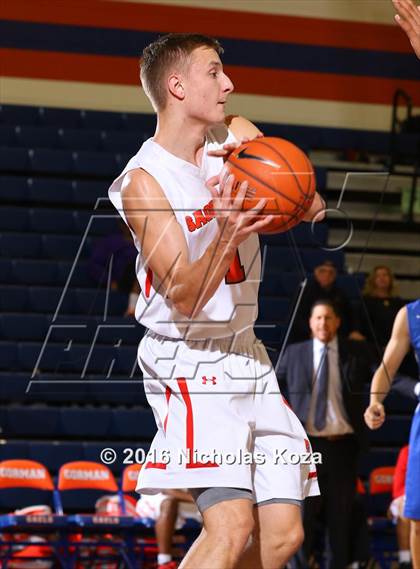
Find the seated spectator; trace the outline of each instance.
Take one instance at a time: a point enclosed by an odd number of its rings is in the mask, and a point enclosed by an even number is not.
[[[129,299],[126,316],[133,315],[140,288],[136,277],[135,266],[137,251],[133,243],[131,234],[125,223],[120,223],[121,232],[110,235],[103,238],[96,242],[91,255],[88,269],[90,275],[95,282],[101,286],[107,286],[109,274],[111,270],[111,282],[110,286],[111,290],[116,290],[129,294]]]
[[[361,309],[359,331],[366,340],[377,345],[383,350],[391,336],[392,328],[396,315],[399,310],[405,303],[398,295],[394,276],[390,268],[386,266],[376,266],[367,278],[363,293],[363,303]]]
[[[201,517],[191,495],[187,491],[181,490],[165,490],[165,492],[153,495],[142,495],[137,504],[136,511],[139,516],[149,518],[155,520],[155,525],[156,539],[158,548],[157,565],[157,569],[176,569],[177,564],[172,558],[172,547],[174,531],[181,528],[184,524],[187,518],[192,518],[201,523]]]
[[[407,445],[400,450],[397,461],[394,475],[392,492],[393,500],[390,505],[389,512],[396,524],[396,529],[398,546],[399,568],[411,569],[410,536],[410,521],[403,515],[405,499],[405,482],[407,467],[409,446]]]
[[[322,264],[316,267],[313,274],[313,279],[308,282],[302,295],[299,307],[297,311],[294,325],[291,334],[291,341],[302,341],[310,338],[310,334],[309,325],[308,325],[311,308],[317,300],[327,300],[334,304],[341,321],[340,334],[346,336],[353,331],[352,314],[350,302],[346,294],[336,284],[337,270],[334,264],[331,260],[325,260]]]

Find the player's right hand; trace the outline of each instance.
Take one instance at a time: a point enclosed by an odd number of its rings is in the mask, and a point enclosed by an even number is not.
[[[213,209],[219,226],[222,240],[231,245],[236,247],[249,236],[250,233],[262,231],[272,221],[273,217],[272,215],[261,217],[261,213],[267,203],[267,199],[260,199],[256,205],[252,210],[243,210],[242,206],[248,190],[248,183],[245,181],[241,183],[237,194],[233,197],[232,192],[235,180],[233,175],[229,173],[229,169],[225,166],[219,175],[211,178],[206,182],[206,186],[210,192],[212,196]]]
[[[380,402],[376,402],[369,405],[365,411],[364,416],[365,421],[368,427],[373,430],[377,429],[381,427],[385,420],[385,412],[384,407]]]

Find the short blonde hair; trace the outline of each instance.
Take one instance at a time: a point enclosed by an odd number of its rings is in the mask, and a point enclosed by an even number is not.
[[[207,47],[215,50],[220,56],[223,52],[223,49],[217,40],[201,34],[190,34],[172,33],[161,37],[147,46],[143,51],[142,57],[140,63],[140,75],[141,83],[146,94],[154,107],[155,111],[159,111],[165,108],[167,101],[167,93],[164,81],[166,74],[174,64],[184,64],[192,52],[199,47]]]

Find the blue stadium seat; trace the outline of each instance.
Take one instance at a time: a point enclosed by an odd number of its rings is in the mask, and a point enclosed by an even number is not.
[[[256,337],[260,339],[264,344],[269,346],[274,345],[280,345],[284,338],[287,326],[276,323],[270,323],[270,327],[266,322],[261,322],[259,321],[255,323],[254,329]]]
[[[43,253],[46,257],[57,260],[66,259],[75,259],[80,247],[81,249],[81,255],[86,257],[89,253],[89,244],[86,239],[82,247],[82,238],[78,236],[50,235],[45,235],[42,237],[43,249]],[[54,217],[54,214],[50,215]]]
[[[88,271],[88,264],[86,261],[78,260],[77,264],[73,267],[73,261],[68,262],[64,261],[58,263],[57,266],[58,275],[57,280],[57,284],[65,284],[68,282],[70,287],[96,287],[96,283],[90,278]]]
[[[0,147],[6,146],[7,147],[13,147],[19,144],[16,138],[16,134],[15,129],[12,125],[8,125],[0,124]]]
[[[323,261],[328,260],[332,261],[335,265],[339,272],[344,270],[344,253],[342,250],[336,251],[326,251],[317,249],[302,249],[301,253],[304,265],[306,270],[313,271],[316,266],[320,265]]]
[[[27,401],[32,401],[31,390],[27,393],[28,388],[30,384],[30,373],[11,371],[9,370],[0,372],[0,400],[10,402],[16,402],[24,400]],[[1,455],[0,451],[0,460],[2,460]],[[1,445],[0,450],[1,452]]]
[[[58,273],[56,264],[52,262],[36,260],[37,261],[25,260],[17,260],[13,262],[13,273],[17,283],[31,285],[51,285],[53,286],[57,284]]]
[[[58,228],[61,233],[73,233],[75,229],[73,212],[70,210],[64,210],[41,208],[33,208],[29,210],[30,220],[30,228],[34,231],[42,233],[57,233]]]
[[[361,298],[365,277],[364,273],[355,273],[353,274],[338,275],[336,282],[337,286],[343,290],[347,295],[351,299],[360,300]]]
[[[108,184],[105,182],[87,181],[79,180],[74,183],[73,192],[73,199],[74,203],[81,204],[88,204],[94,207],[98,198],[103,198],[108,199],[107,192],[108,188]]]
[[[27,233],[20,234],[18,233],[5,233],[0,236],[0,252],[2,256],[14,258],[38,258],[41,256],[42,248],[41,236],[37,234]]]
[[[118,172],[115,158],[113,154],[105,152],[95,152],[82,151],[73,153],[73,162],[74,172],[79,175],[86,175],[106,177],[115,176]]]
[[[84,460],[84,451],[83,444],[79,442],[53,441],[31,441],[28,451],[28,458],[38,461],[45,465],[52,474],[55,475],[61,466],[67,462],[77,460]]]
[[[9,406],[6,411],[6,424],[2,434],[9,437],[22,436],[40,437],[51,436],[51,433],[58,434],[59,420],[60,414],[59,409],[45,406]]]
[[[131,153],[132,156],[138,151],[143,141],[142,136],[137,132],[124,132],[108,131],[103,133],[102,138],[102,142],[103,146],[106,151],[115,152]]]
[[[0,286],[0,310],[4,312],[22,312],[26,311],[29,305],[28,287],[6,286]]]
[[[25,459],[29,457],[29,445],[27,441],[13,441],[9,440],[7,441],[2,440],[0,444],[0,461],[11,459]]]
[[[363,453],[359,468],[359,475],[366,479],[369,473],[375,468],[382,466],[391,466],[395,465],[400,447],[390,447],[370,447],[369,452]]]
[[[0,344],[0,369],[7,370],[14,369],[17,364],[18,360],[18,353],[16,344],[11,342],[5,342],[1,341]]]
[[[30,165],[30,170],[35,173],[62,174],[70,174],[73,170],[73,157],[71,152],[66,150],[49,149],[41,148],[36,148],[28,150],[28,154]]]
[[[26,201],[28,193],[28,188],[27,179],[23,177],[19,176],[5,176],[1,175],[0,178],[0,199],[6,201],[12,201],[17,202]]]
[[[122,115],[120,113],[104,111],[81,111],[81,117],[84,128],[107,130],[107,129],[116,130],[120,130],[123,125]]]
[[[24,314],[2,314],[0,317],[0,327],[1,337],[7,340],[24,341],[26,340],[43,342],[48,329],[46,317],[44,315]]]
[[[39,119],[42,124],[54,126],[62,128],[78,128],[82,126],[81,111],[77,109],[67,109],[48,107],[43,107],[38,110],[39,115]]]
[[[387,419],[380,429],[369,431],[369,439],[373,445],[379,445],[383,444],[399,446],[405,445],[409,439],[411,424],[411,416],[399,416],[387,415]]]
[[[15,127],[15,135],[18,142],[19,146],[27,148],[44,148],[53,149],[57,147],[58,139],[57,129],[49,126],[19,126],[21,125]]]
[[[84,443],[85,460],[99,462],[101,461],[100,454],[103,449],[111,447],[117,452],[117,459],[113,464],[109,466],[114,473],[121,473],[127,463],[124,464],[124,460],[134,462],[136,449],[144,450],[146,455],[150,447],[150,443],[139,439],[138,435],[134,440],[136,442],[120,442],[105,440],[100,443],[88,442]],[[139,453],[140,460],[143,456],[143,452]],[[133,453],[130,452],[132,448]]]
[[[49,287],[29,287],[28,292],[29,297],[28,299],[31,310],[35,312],[48,313],[52,314],[56,311],[62,295],[63,291],[61,287],[57,288]],[[59,309],[60,314],[74,313],[76,308],[75,304],[73,291],[67,290],[61,303]]]
[[[59,146],[65,149],[73,151],[97,151],[100,149],[101,141],[101,133],[99,130],[95,130],[67,128],[64,129],[60,128],[58,132],[59,138]]]
[[[30,166],[29,156],[27,150],[22,148],[15,148],[3,146],[0,149],[0,171],[5,172],[19,172],[26,173]]]
[[[291,308],[289,299],[274,297],[260,297],[259,302],[259,312],[258,319],[259,321],[282,322],[286,322],[288,316]]]
[[[0,282],[4,284],[11,284],[15,283],[13,272],[13,268],[12,261],[8,259],[0,259]],[[0,235],[0,245],[2,240]]]
[[[83,314],[76,315],[59,315],[55,321],[49,320],[50,327],[50,338],[51,342],[67,342],[71,341],[76,343],[89,344],[93,341],[97,325],[97,317],[90,316]]]
[[[126,318],[110,317],[103,327],[103,321],[102,326],[98,334],[98,341],[101,343],[111,343],[116,344],[121,340],[126,345],[138,345],[144,334],[145,329],[133,319],[129,320]]]
[[[262,251],[262,262],[266,262],[263,266],[264,271],[263,276],[265,278],[265,273],[269,274],[282,272],[295,271],[299,271],[299,267],[295,252],[289,247],[274,246],[270,245],[265,248],[265,255]]]
[[[59,431],[65,436],[88,438],[104,438],[111,434],[110,428],[111,422],[111,410],[107,409],[100,409],[84,407],[67,408],[60,409],[60,418]]]
[[[18,344],[18,355],[21,368],[33,372],[37,363],[39,369],[43,372],[68,373],[82,373],[87,357],[89,346],[79,346],[72,344],[69,346],[65,344],[53,344],[49,341],[44,348],[42,343],[31,343],[27,342]]]
[[[93,210],[88,212],[84,211],[78,211],[74,212],[74,219],[77,233],[83,236],[87,230],[88,235],[96,235],[100,236],[105,235],[110,235],[113,233],[120,233],[119,223],[121,219],[118,213],[106,214]]]
[[[89,393],[86,397],[85,401],[104,404],[114,404],[137,405],[146,407],[148,405],[144,389],[142,378],[136,377],[131,379],[126,376],[119,378],[110,378],[105,381],[91,381],[87,382],[89,389]]]
[[[29,200],[35,202],[44,202],[49,204],[70,204],[73,200],[73,186],[72,182],[68,180],[54,179],[38,177],[28,178],[28,190]]]
[[[121,315],[126,311],[128,299],[126,294],[115,292],[111,292],[108,301],[108,305],[106,308],[106,294],[104,290],[75,289],[75,300],[77,304],[77,311],[83,314],[104,314],[105,309],[107,308],[107,313],[114,316]]]
[[[24,231],[28,228],[29,222],[29,218],[28,211],[26,207],[2,207],[0,210],[0,231],[3,232],[4,230],[9,231]]]
[[[272,293],[279,296],[283,296],[287,297],[291,301],[296,298],[303,283],[305,279],[304,275],[298,272],[294,273],[289,273],[285,272],[279,274],[272,277],[269,275],[267,279],[275,278],[278,283],[278,287],[276,293]]]
[[[138,113],[133,113],[130,112],[121,114],[124,128],[126,131],[141,132],[144,138],[145,139],[151,137],[156,127],[156,117],[150,114]]]
[[[263,244],[285,246],[291,247],[294,242],[299,246],[313,247],[326,244],[328,237],[328,226],[324,223],[317,223],[313,225],[309,223],[301,223],[289,231],[283,233],[270,235],[261,235],[261,243]]]
[[[128,409],[121,408],[112,411],[112,431],[117,437],[122,438],[142,439],[143,440],[152,439],[156,433],[157,429],[153,414],[151,410],[138,408]]]
[[[0,121],[7,124],[12,125],[20,124],[31,125],[35,125],[40,123],[41,117],[38,107],[27,106],[19,105],[0,105]]]

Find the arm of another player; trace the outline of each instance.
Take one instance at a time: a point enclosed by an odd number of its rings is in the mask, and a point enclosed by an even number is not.
[[[365,421],[369,428],[376,429],[382,425],[385,419],[385,411],[382,403],[389,391],[395,375],[405,356],[408,352],[410,348],[410,340],[408,326],[407,308],[403,307],[397,314],[394,324],[391,337],[386,347],[382,363],[375,373],[372,380],[370,392],[370,403],[366,410],[364,415]]]
[[[397,13],[394,18],[400,26],[406,33],[416,55],[420,60],[420,5],[416,6],[411,0],[392,0]]]
[[[246,190],[246,184],[242,184],[236,198],[231,199],[233,177],[220,180],[220,192],[215,191],[216,180],[208,187],[213,196],[213,208],[220,231],[201,257],[190,263],[187,245],[183,232],[163,191],[154,178],[142,169],[130,171],[125,177],[122,188],[122,199],[125,214],[142,247],[142,254],[147,265],[162,283],[163,291],[180,313],[190,318],[198,314],[215,292],[234,259],[238,245],[248,237],[251,232],[257,231],[270,222],[269,218],[255,221],[255,217],[241,211],[242,205]],[[255,212],[260,211],[266,203],[262,199]]]

